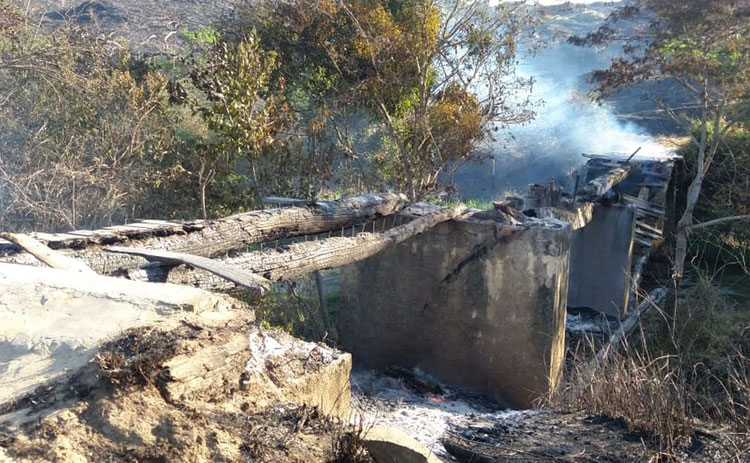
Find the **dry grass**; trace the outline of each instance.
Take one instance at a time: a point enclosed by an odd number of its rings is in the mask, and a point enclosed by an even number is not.
[[[627,347],[615,352],[597,366],[589,363],[589,356],[582,353],[573,363],[564,383],[548,400],[547,405],[564,410],[584,411],[588,413],[624,420],[630,431],[643,433],[654,436],[657,440],[660,453],[668,455],[675,449],[689,445],[693,430],[694,417],[691,408],[690,388],[683,373],[676,364],[675,358],[670,356],[653,357]]]
[[[342,425],[335,430],[334,435],[332,449],[334,457],[331,463],[372,463],[373,459],[369,455],[363,445],[363,439],[366,429],[362,424],[362,420],[359,420],[359,424],[349,425]]]
[[[677,318],[673,319],[659,309],[653,312],[651,319],[642,321],[640,336],[614,347],[609,356],[597,363],[593,341],[583,342],[569,365],[564,382],[546,401],[545,405],[558,409],[577,411],[624,420],[630,431],[642,433],[656,449],[652,461],[677,461],[684,457],[686,450],[697,443],[697,435],[708,435],[715,441],[729,442],[737,461],[746,461],[748,449],[736,442],[746,442],[750,434],[750,359],[746,354],[747,327],[742,327],[750,318],[746,309],[737,308],[719,294],[714,287],[702,280],[679,300]]]

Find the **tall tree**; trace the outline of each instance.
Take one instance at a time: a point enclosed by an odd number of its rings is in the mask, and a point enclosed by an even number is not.
[[[357,111],[367,115],[382,141],[378,151],[370,160],[376,167],[381,178],[406,191],[412,199],[419,199],[437,188],[439,174],[477,157],[477,145],[499,127],[528,121],[533,117],[527,92],[533,81],[517,76],[515,68],[521,37],[531,33],[539,18],[538,12],[522,2],[491,4],[486,0],[343,0],[267,0],[238,10],[245,13],[246,22],[257,27],[264,46],[280,51],[283,74],[291,91],[297,91],[303,106],[310,109],[324,121],[330,135],[341,142],[344,153],[358,157],[356,145],[346,135],[346,120],[340,115]]]
[[[694,172],[687,192],[685,209],[677,224],[673,276],[676,288],[683,276],[690,232],[719,223],[750,218],[750,216],[733,216],[698,224],[694,223],[694,215],[705,177],[732,128],[748,117],[750,106],[750,2],[736,0],[635,0],[619,10],[610,17],[610,23],[641,13],[649,17],[649,26],[639,38],[627,37],[626,57],[615,59],[609,68],[596,74],[602,93],[608,94],[639,81],[651,79],[671,79],[682,87],[696,103],[689,108],[674,108],[659,100],[660,108],[684,129],[695,149]],[[577,41],[583,44],[623,38],[617,28],[608,23],[594,33]]]

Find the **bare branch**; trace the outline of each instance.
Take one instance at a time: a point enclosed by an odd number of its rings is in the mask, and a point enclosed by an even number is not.
[[[697,230],[703,229],[725,223],[737,221],[750,220],[750,215],[738,215],[736,216],[732,216],[724,217],[697,224],[692,225],[687,227],[686,230],[689,232],[693,232]]]

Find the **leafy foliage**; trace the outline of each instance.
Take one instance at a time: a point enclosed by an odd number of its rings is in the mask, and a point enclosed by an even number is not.
[[[181,38],[190,44],[207,45],[215,45],[220,39],[218,31],[212,27],[204,25],[201,25],[193,31],[187,30],[182,30],[180,33]]]
[[[611,18],[611,23],[645,10],[651,15],[650,27],[643,37],[631,38],[625,48],[629,56],[614,60],[609,69],[597,72],[596,77],[603,93],[608,93],[645,79],[671,79],[681,85],[695,102],[688,108],[673,108],[659,101],[660,106],[675,121],[680,124],[692,141],[695,159],[689,161],[694,170],[687,192],[685,210],[676,227],[676,245],[674,273],[675,282],[682,278],[687,250],[688,236],[694,226],[694,215],[706,174],[724,148],[730,131],[750,116],[750,4],[730,0],[690,1],[666,0],[639,0]],[[617,38],[618,30],[608,25],[577,43],[593,43]]]
[[[207,134],[197,143],[199,184],[201,189],[203,213],[207,216],[205,199],[207,186],[211,183],[219,172],[229,173],[237,159],[244,159],[250,163],[255,192],[262,190],[256,166],[261,159],[278,141],[278,132],[290,123],[290,115],[284,98],[268,93],[269,81],[277,65],[274,53],[260,51],[256,35],[252,33],[237,42],[219,41],[198,59],[194,59],[191,68],[190,77],[193,87],[199,91],[192,102],[193,109],[201,118],[207,129]]]
[[[357,161],[362,175],[366,176],[363,165],[376,166],[374,183],[386,183],[406,192],[415,200],[438,188],[438,174],[476,157],[476,146],[499,125],[524,122],[533,117],[528,100],[518,97],[532,83],[513,74],[519,37],[539,20],[535,12],[521,4],[491,6],[486,2],[469,2],[461,0],[440,3],[428,0],[370,1],[297,0],[290,2],[263,2],[259,8],[245,4],[239,10],[246,24],[257,26],[263,45],[279,52],[282,64],[280,71],[292,94],[304,96],[295,100],[295,110],[309,115],[301,118],[325,127],[324,131],[337,142],[335,148],[347,158]],[[352,112],[367,117],[377,132],[378,148],[369,158],[348,132]]]
[[[0,227],[7,229],[55,230],[85,226],[92,227],[126,221],[133,217],[190,210],[190,200],[183,195],[178,202],[172,195],[184,174],[176,152],[177,144],[172,137],[165,80],[160,74],[149,72],[136,77],[129,69],[130,56],[122,45],[115,50],[106,47],[105,39],[74,26],[66,25],[48,34],[40,34],[30,28],[23,13],[3,1],[0,5],[0,16],[3,26],[0,32],[0,112],[4,123],[0,131]]]

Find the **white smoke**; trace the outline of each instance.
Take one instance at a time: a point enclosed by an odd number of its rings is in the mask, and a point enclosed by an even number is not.
[[[550,16],[550,21],[539,30],[539,38],[548,45],[537,54],[521,60],[518,71],[523,77],[535,77],[533,98],[541,101],[535,120],[525,126],[511,128],[512,138],[499,140],[491,145],[490,153],[494,158],[494,172],[486,166],[465,168],[456,178],[461,196],[465,198],[474,197],[491,198],[502,197],[509,190],[523,190],[530,183],[544,183],[555,177],[559,182],[565,174],[585,161],[581,153],[629,155],[641,147],[638,156],[663,157],[669,153],[645,128],[624,120],[608,105],[592,101],[589,95],[593,87],[589,77],[594,70],[607,68],[613,58],[623,54],[621,43],[605,47],[580,47],[567,42],[568,37],[595,31],[621,2],[602,2],[584,1],[573,3],[554,0],[541,0]],[[652,105],[647,100],[643,105]]]

